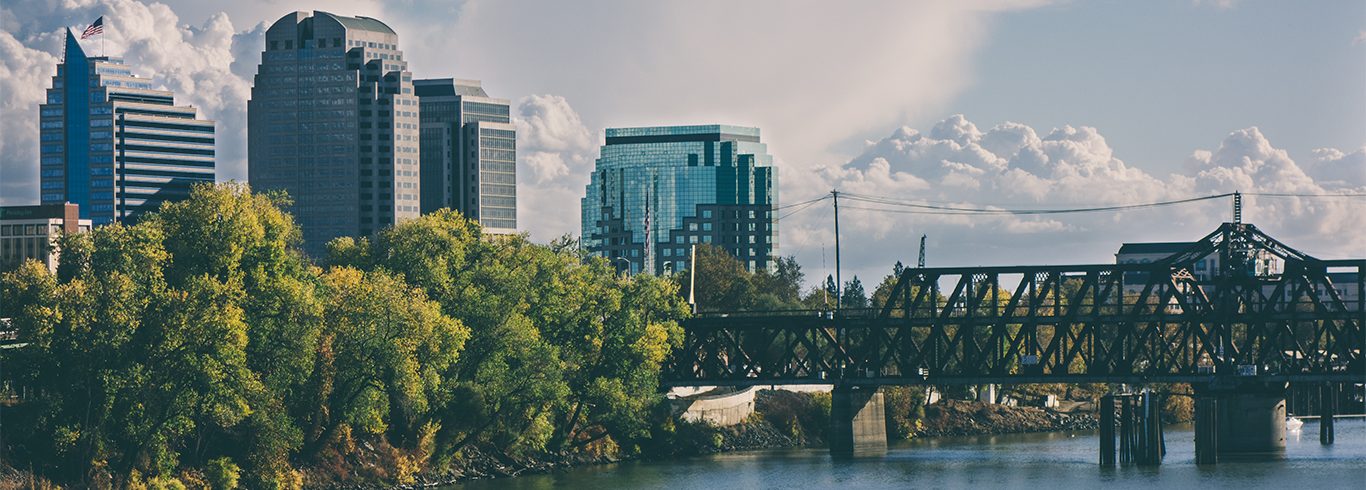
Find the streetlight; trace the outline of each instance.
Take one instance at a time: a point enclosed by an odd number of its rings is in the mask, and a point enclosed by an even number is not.
[[[666,261],[663,265],[664,272],[668,275],[672,276],[674,272],[673,269],[674,265],[672,261]]]
[[[631,262],[627,259],[623,257],[616,257],[613,261],[621,261],[625,263],[625,267],[623,272],[628,278],[630,274]]]

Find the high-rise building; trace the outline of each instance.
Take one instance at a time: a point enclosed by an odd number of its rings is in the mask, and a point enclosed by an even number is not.
[[[508,100],[489,98],[479,81],[452,79],[426,79],[412,82],[421,104],[422,212],[427,213],[446,207],[459,211],[467,218],[478,222],[490,233],[511,234],[516,232],[515,126],[510,122],[510,104]]]
[[[255,191],[285,190],[293,200],[290,208],[303,234],[305,252],[320,257],[330,239],[343,236],[368,236],[400,219],[417,217],[420,212],[419,103],[395,32],[379,20],[363,17],[348,17],[317,11],[290,13],[273,24],[266,33],[266,44],[248,103],[249,179]]]
[[[95,226],[134,219],[145,212],[157,210],[163,202],[187,198],[194,184],[214,182],[214,121],[197,119],[196,108],[174,105],[174,92],[156,89],[151,80],[137,77],[121,58],[109,56],[88,57],[71,31],[67,31],[63,60],[47,92],[46,103],[40,106],[40,202],[44,205],[67,202],[79,205],[80,219],[89,219]]]
[[[591,253],[611,259],[618,269],[659,273],[685,270],[688,251],[693,244],[708,243],[725,248],[752,271],[772,267],[778,238],[773,210],[777,205],[777,176],[758,129],[721,125],[609,129],[581,205],[583,246]]]

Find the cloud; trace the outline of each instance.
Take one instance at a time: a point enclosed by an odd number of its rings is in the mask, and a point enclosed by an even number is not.
[[[25,46],[8,31],[0,31],[0,78],[5,84],[0,93],[0,141],[0,204],[9,205],[33,204],[38,201],[38,106],[45,97],[44,87],[50,86],[50,78],[55,75],[56,57],[46,52]]]
[[[1120,243],[1147,241],[1191,241],[1199,238],[1230,218],[1228,199],[1132,211],[1040,216],[937,214],[905,205],[1017,209],[1072,209],[1170,201],[1240,191],[1244,192],[1244,219],[1288,243],[1331,258],[1357,256],[1366,248],[1366,209],[1360,198],[1303,198],[1255,195],[1366,193],[1366,147],[1348,154],[1332,149],[1316,150],[1303,169],[1254,127],[1231,132],[1214,151],[1196,150],[1188,159],[1186,173],[1159,177],[1125,164],[1095,128],[1063,126],[1041,137],[1029,126],[1007,122],[983,131],[959,114],[935,124],[927,136],[909,127],[897,128],[886,137],[867,144],[863,153],[845,164],[816,168],[801,187],[783,185],[786,203],[811,199],[834,187],[841,191],[841,228],[845,257],[858,257],[845,272],[880,278],[895,260],[909,261],[920,234],[930,235],[930,265],[963,265],[1110,262]],[[782,222],[782,254],[798,254],[800,264],[819,264],[818,249],[834,246],[829,215],[807,211]],[[859,199],[868,195],[884,203],[876,204]],[[794,170],[782,169],[785,180]]]
[[[518,185],[519,228],[531,232],[533,240],[544,242],[566,233],[579,234],[580,213],[578,204],[593,168],[600,138],[584,124],[578,114],[562,96],[548,95],[529,95],[518,101],[518,115],[512,120],[517,127]]]
[[[1354,39],[1352,43],[1353,46],[1361,44],[1366,43],[1366,30],[1361,30]]]

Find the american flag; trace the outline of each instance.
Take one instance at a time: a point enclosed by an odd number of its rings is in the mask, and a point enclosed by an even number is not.
[[[98,34],[102,34],[103,30],[103,17],[101,16],[84,31],[81,37],[82,40],[94,35]]]

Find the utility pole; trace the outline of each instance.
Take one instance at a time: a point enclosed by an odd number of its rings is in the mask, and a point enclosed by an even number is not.
[[[832,190],[831,193],[833,197],[834,209],[834,220],[836,267],[836,310],[840,310],[842,305],[842,284],[840,261],[840,240],[838,214],[838,190]]]
[[[695,286],[696,270],[697,266],[696,261],[696,244],[691,245],[689,266],[690,276],[688,301],[692,309],[692,314],[696,315],[697,311],[697,307],[694,294],[695,290]]]

